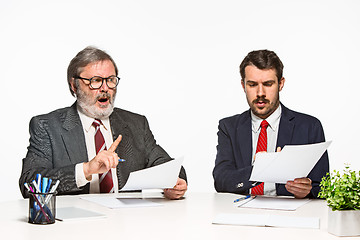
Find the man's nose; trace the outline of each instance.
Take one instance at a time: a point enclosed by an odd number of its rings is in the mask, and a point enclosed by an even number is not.
[[[265,96],[265,90],[263,85],[261,84],[259,84],[257,90],[257,95],[260,96]]]
[[[104,92],[108,92],[109,88],[107,84],[107,79],[103,79],[103,81],[102,85],[100,89],[100,91]]]

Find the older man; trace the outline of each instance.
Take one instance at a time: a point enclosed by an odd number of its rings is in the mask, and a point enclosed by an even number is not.
[[[87,47],[76,55],[69,64],[67,74],[70,93],[78,99],[71,107],[56,110],[50,113],[34,117],[30,120],[30,143],[27,154],[23,161],[22,171],[19,181],[20,188],[23,196],[27,198],[27,192],[23,183],[32,181],[37,173],[50,178],[61,180],[57,190],[59,194],[105,193],[116,192],[124,186],[129,176],[130,172],[154,166],[172,160],[169,156],[156,142],[151,132],[146,117],[114,107],[114,102],[119,81],[117,66],[113,60],[105,51],[92,47]],[[182,167],[176,186],[172,189],[164,189],[165,196],[170,199],[177,199],[182,197],[187,190],[186,175],[185,171]],[[126,159],[120,163],[119,159]]]
[[[324,133],[320,121],[314,117],[290,110],[280,103],[279,92],[284,88],[283,66],[282,62],[274,52],[267,50],[251,51],[244,59],[240,66],[241,82],[250,110],[240,114],[220,120],[219,124],[217,154],[213,173],[216,190],[220,192],[229,192],[245,194],[266,195],[290,195],[299,198],[317,198],[321,179],[329,170],[329,164],[327,152],[323,155],[308,176],[289,181],[285,184],[265,183],[257,184],[249,181],[252,169],[255,154],[262,151],[273,152],[282,148],[286,145],[311,144],[325,141]]]

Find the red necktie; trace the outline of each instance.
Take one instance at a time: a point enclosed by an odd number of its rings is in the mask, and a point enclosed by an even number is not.
[[[113,185],[111,170],[111,169],[105,173],[99,174],[99,178],[100,192],[103,193],[107,193],[114,192]],[[97,119],[95,119],[92,125],[95,127],[95,141],[96,153],[97,155],[100,151],[108,149],[106,147],[104,138],[100,130],[100,128],[101,120]]]
[[[267,150],[267,128],[269,125],[269,123],[265,120],[264,119],[261,123],[261,129],[260,134],[258,139],[256,153],[261,152],[266,152]],[[251,194],[256,195],[263,195],[264,193],[264,184],[262,181],[262,183],[256,186],[251,189]]]

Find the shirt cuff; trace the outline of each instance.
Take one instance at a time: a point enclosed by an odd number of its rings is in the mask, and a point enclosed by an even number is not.
[[[78,163],[77,165],[76,163],[75,170],[75,174],[76,184],[78,188],[82,187],[88,183],[91,182],[87,180],[84,173],[83,168],[83,163]]]

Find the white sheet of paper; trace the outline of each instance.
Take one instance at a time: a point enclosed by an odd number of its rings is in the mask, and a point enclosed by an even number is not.
[[[162,204],[158,203],[157,203],[143,199],[137,198],[117,198],[113,196],[84,196],[80,198],[86,200],[87,200],[112,209],[120,208],[124,208],[145,207],[155,207],[162,206]]]
[[[134,190],[151,189],[158,189],[173,188],[176,184],[181,167],[184,157],[180,157],[162,164],[152,167],[130,173],[130,175],[124,187],[120,191]]]
[[[260,226],[283,227],[304,228],[308,228],[319,229],[319,218],[313,217],[294,217],[275,215],[265,214],[267,215],[259,214],[218,214],[215,218],[212,223],[215,224],[236,225],[249,226]]]
[[[258,153],[256,157],[251,175],[249,181],[255,181],[262,182],[281,183],[285,184],[288,180],[292,181],[296,178],[306,177],[316,164],[331,143],[331,141],[321,143],[304,145],[285,145],[281,152],[271,153]]]
[[[61,208],[57,208],[56,211],[56,219],[62,221],[77,220],[96,219],[102,218],[106,218],[106,215],[101,213],[96,212],[83,209],[75,207],[65,207]]]
[[[274,197],[258,196],[250,201],[249,201],[244,204],[239,205],[239,207],[246,208],[270,209],[277,210],[284,210],[293,211],[302,206],[310,201],[310,199],[301,199],[282,197]]]

